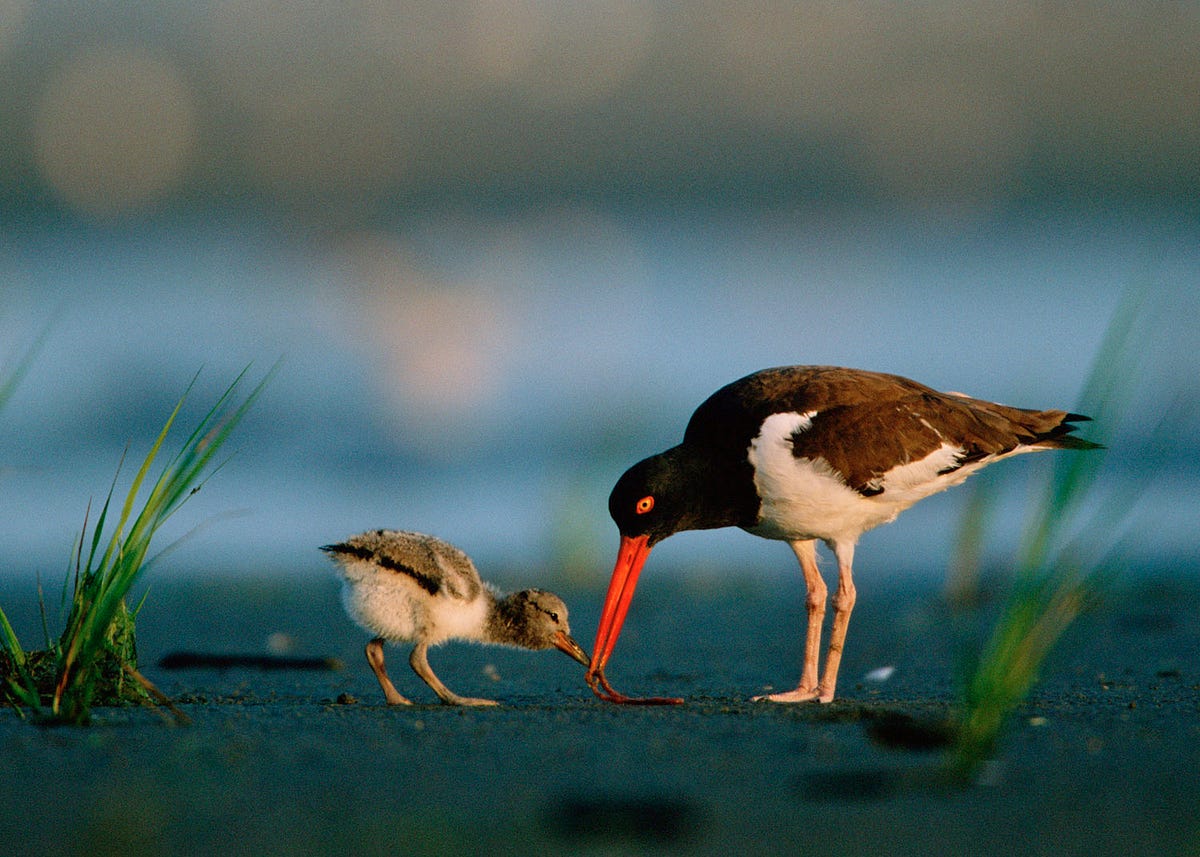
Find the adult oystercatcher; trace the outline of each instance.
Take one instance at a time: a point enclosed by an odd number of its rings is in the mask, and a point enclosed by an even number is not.
[[[689,421],[681,444],[635,464],[620,477],[610,496],[608,509],[620,532],[620,549],[602,611],[587,680],[596,695],[614,702],[680,702],[676,699],[628,697],[612,689],[603,673],[617,640],[645,560],[655,543],[679,531],[736,526],[764,538],[788,541],[799,560],[807,590],[807,628],[802,676],[796,689],[759,698],[780,702],[832,701],[849,618],[856,599],[851,566],[858,537],[922,499],[957,484],[989,464],[1025,452],[1048,449],[1093,449],[1100,445],[1068,434],[1089,417],[1060,410],[1025,410],[937,390],[900,376],[837,367],[793,366],[762,370],[721,388],[700,405]],[[819,539],[833,551],[838,565],[838,585],[833,600],[834,614],[823,675],[818,682],[818,660],[828,590],[817,567],[815,543]]]
[[[343,576],[342,601],[347,612],[358,625],[376,635],[366,646],[366,657],[390,705],[412,704],[393,685],[385,670],[383,647],[384,642],[415,641],[409,660],[413,669],[446,705],[496,705],[492,700],[462,697],[449,690],[435,675],[427,660],[429,646],[455,639],[513,646],[537,650],[557,648],[588,667],[588,656],[570,635],[567,606],[553,593],[531,588],[504,597],[480,578],[474,565],[464,551],[426,534],[379,529],[354,536],[344,542],[321,547],[338,562]]]

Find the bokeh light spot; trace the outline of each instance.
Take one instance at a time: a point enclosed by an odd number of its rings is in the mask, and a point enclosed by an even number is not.
[[[505,392],[519,331],[513,315],[514,301],[472,282],[448,280],[422,268],[400,242],[383,235],[364,232],[345,237],[337,247],[343,276],[340,287],[355,307],[355,316],[350,322],[356,335],[367,334],[361,345],[369,351],[383,387],[385,406],[404,428],[400,442],[407,448],[434,457],[453,454],[454,450],[487,442],[486,414],[494,411]]]
[[[41,175],[59,197],[78,212],[99,219],[131,213],[163,199],[180,185],[197,151],[197,111],[191,91],[174,65],[138,49],[111,46],[70,57],[50,78],[37,104],[33,132],[36,164]]]

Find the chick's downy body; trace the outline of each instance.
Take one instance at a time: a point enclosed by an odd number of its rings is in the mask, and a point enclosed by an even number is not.
[[[322,548],[338,562],[343,578],[342,600],[347,613],[356,623],[376,636],[366,646],[366,656],[390,704],[408,704],[408,700],[397,692],[386,674],[382,647],[385,642],[415,642],[409,661],[415,671],[448,704],[495,704],[490,700],[461,697],[446,688],[428,665],[427,648],[454,639],[535,649],[557,648],[586,665],[589,658],[570,636],[567,607],[555,594],[534,588],[504,596],[480,578],[469,556],[454,546],[426,534],[392,530],[373,530]]]

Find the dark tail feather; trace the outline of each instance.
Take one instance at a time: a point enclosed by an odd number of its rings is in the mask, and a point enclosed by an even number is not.
[[[1060,449],[1083,450],[1103,449],[1106,448],[1103,444],[1093,442],[1086,439],[1067,434],[1062,434],[1057,436],[1041,441],[1039,445]]]
[[[1073,413],[1067,413],[1061,420],[1059,424],[1039,438],[1038,445],[1060,449],[1085,450],[1105,448],[1103,444],[1097,443],[1069,434],[1079,428],[1071,423],[1091,421],[1089,416]]]

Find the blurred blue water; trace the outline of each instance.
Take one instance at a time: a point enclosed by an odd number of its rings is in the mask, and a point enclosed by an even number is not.
[[[550,568],[605,583],[616,538],[606,510],[607,492],[626,465],[676,442],[693,408],[716,387],[761,367],[791,363],[830,363],[897,372],[938,386],[1024,406],[1071,407],[1122,292],[1143,288],[1149,300],[1139,331],[1143,365],[1130,416],[1116,441],[1104,490],[1143,495],[1131,518],[1141,552],[1158,562],[1192,556],[1200,466],[1186,452],[1195,435],[1200,305],[1200,228],[1184,217],[1120,215],[971,218],[780,212],[629,212],[569,206],[548,213],[422,214],[376,229],[329,230],[252,215],[189,215],[106,229],[50,224],[0,233],[0,359],[10,366],[48,323],[49,333],[27,378],[0,417],[0,572],[59,580],[88,503],[102,500],[126,444],[131,448],[120,491],[187,382],[202,369],[188,414],[193,421],[247,363],[255,381],[282,357],[281,369],[231,445],[237,453],[162,533],[160,548],[202,526],[160,563],[160,572],[324,572],[317,546],[366,527],[389,526],[432,531],[461,545],[485,565],[528,575]],[[859,574],[942,574],[963,499],[961,489],[924,503],[862,541]],[[731,531],[681,535],[655,550],[658,567],[794,571],[787,548]],[[996,551],[1016,535],[1031,476],[1046,468],[1045,456],[1010,463],[1016,482],[1002,494]]]

